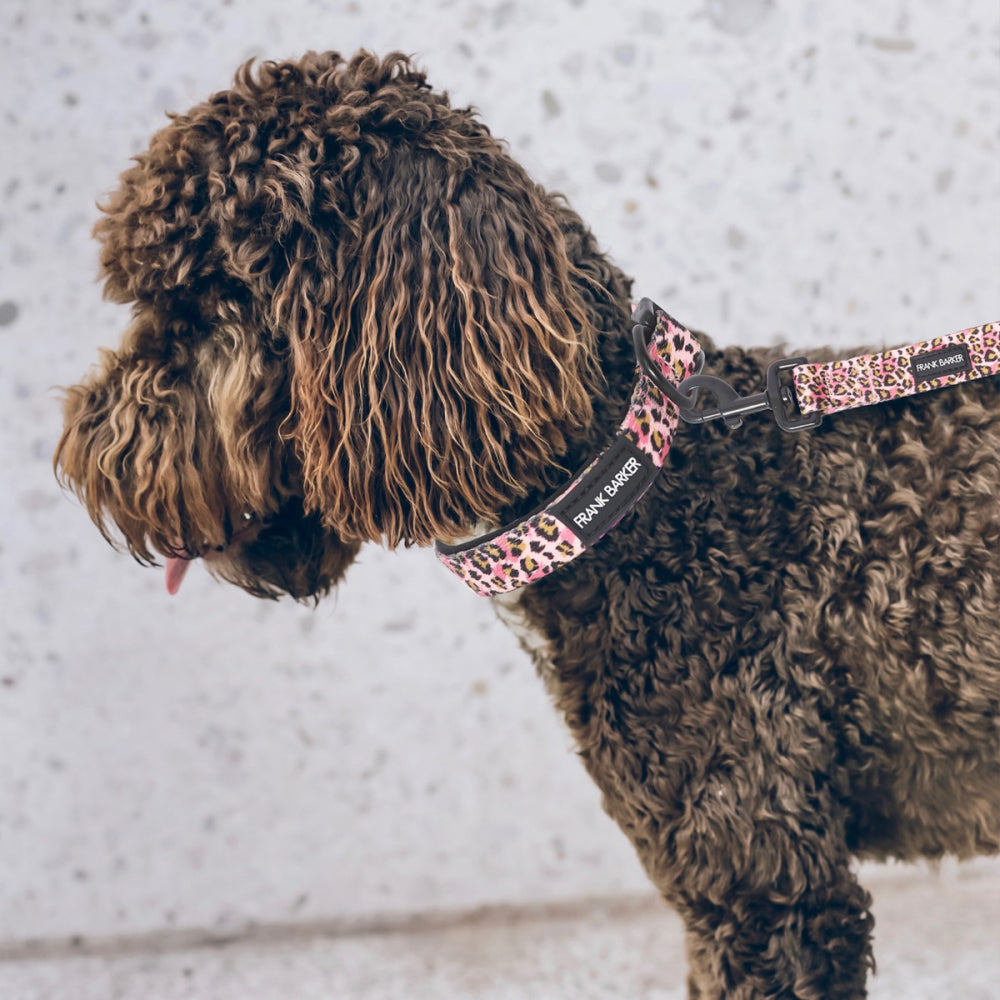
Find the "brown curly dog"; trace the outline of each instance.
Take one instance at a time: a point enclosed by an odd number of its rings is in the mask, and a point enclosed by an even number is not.
[[[132,304],[132,323],[119,350],[104,352],[99,372],[69,391],[56,466],[108,538],[119,537],[141,562],[167,555],[171,590],[195,556],[254,595],[317,598],[339,582],[363,541],[428,545],[525,516],[611,439],[628,402],[636,367],[628,332],[630,283],[603,254],[576,213],[532,182],[468,109],[454,109],[403,56],[331,55],[241,69],[233,87],[171,121],[124,175],[96,230],[108,296]],[[852,858],[966,856],[1000,849],[1000,381],[985,380],[832,418],[814,432],[788,436],[763,419],[737,440],[717,424],[682,429],[655,486],[607,537],[578,560],[502,603],[532,635],[538,663],[610,813],[632,841],[652,881],[687,923],[691,998],[862,998],[871,961],[871,900],[852,873]],[[748,394],[763,384],[767,356],[703,342],[707,368]]]

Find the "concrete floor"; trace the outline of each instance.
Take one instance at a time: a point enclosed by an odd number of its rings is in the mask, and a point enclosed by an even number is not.
[[[637,895],[617,899],[508,910],[492,909],[457,917],[406,921],[382,932],[345,933],[322,927],[261,927],[234,941],[185,945],[183,935],[83,945],[90,953],[73,955],[74,947],[41,949],[43,954],[0,962],[0,996],[8,1000],[425,1000],[685,1000],[683,938],[680,921],[653,896]],[[998,1000],[1000,989],[1000,864],[976,862],[961,866],[948,862],[940,873],[921,866],[864,866],[863,880],[875,897],[877,973],[870,982],[870,1000]]]

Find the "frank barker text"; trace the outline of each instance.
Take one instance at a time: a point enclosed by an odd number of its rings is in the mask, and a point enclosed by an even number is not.
[[[942,357],[938,357],[928,360],[920,360],[915,362],[915,368],[919,374],[924,374],[931,371],[942,369],[964,364],[968,361],[962,352]]]
[[[572,518],[578,527],[585,527],[631,479],[642,468],[637,458],[631,457],[624,464],[618,472],[614,474],[601,490],[593,499],[591,503]]]

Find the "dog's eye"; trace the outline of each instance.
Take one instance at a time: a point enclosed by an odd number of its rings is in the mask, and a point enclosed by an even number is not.
[[[239,516],[237,524],[231,524],[227,523],[227,532],[226,545],[242,541],[254,530],[260,519],[255,511],[251,510],[246,510]]]

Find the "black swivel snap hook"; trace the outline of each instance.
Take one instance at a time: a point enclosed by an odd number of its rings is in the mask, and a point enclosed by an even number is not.
[[[799,411],[791,384],[782,381],[782,374],[807,362],[805,357],[788,358],[773,362],[767,370],[765,390],[742,398],[730,384],[717,377],[701,373],[705,354],[700,354],[697,371],[675,386],[665,378],[660,367],[649,357],[648,346],[655,330],[658,308],[649,298],[642,298],[633,314],[633,342],[640,368],[678,409],[681,419],[696,425],[722,418],[730,429],[736,429],[742,426],[744,416],[770,410],[776,423],[785,431],[800,431],[818,426],[822,419],[821,414],[803,414]]]

